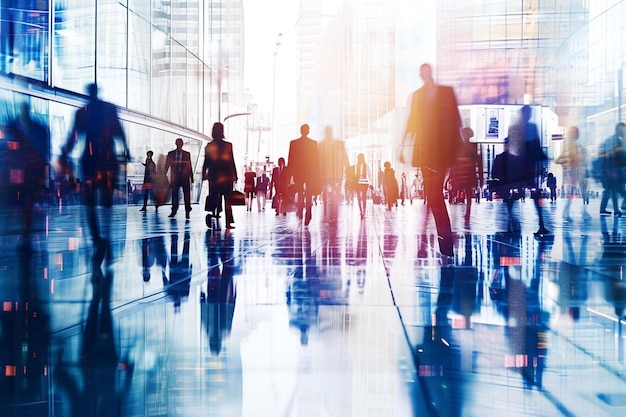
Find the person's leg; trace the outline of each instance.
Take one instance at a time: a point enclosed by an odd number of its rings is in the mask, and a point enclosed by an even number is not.
[[[313,201],[312,201],[315,196],[313,195],[309,195],[309,194],[305,192],[303,196],[304,197],[305,211],[304,219],[305,225],[309,224],[312,218],[312,211]]]
[[[607,180],[603,180],[602,183],[603,190],[602,192],[602,196],[600,204],[600,214],[606,213],[607,211],[606,210],[608,203],[610,195],[610,188],[608,183]]]
[[[538,235],[542,235],[550,233],[548,229],[545,226],[543,216],[541,200],[541,194],[540,190],[537,190],[532,193],[532,197],[537,213],[539,225],[539,230],[534,234]]]
[[[443,173],[424,170],[424,190],[429,207],[434,217],[439,239],[439,243],[440,253],[445,256],[454,256],[453,239],[450,221],[443,195],[444,176]]]
[[[187,180],[185,180],[182,185],[184,202],[187,219],[189,216],[189,214],[192,209],[190,199],[190,182]]]
[[[141,209],[139,210],[143,211],[147,211],[146,210],[148,199],[149,189],[147,188],[146,187],[144,183],[143,196],[143,205]]]
[[[176,214],[179,207],[179,191],[180,183],[179,185],[177,181],[172,181],[171,188],[171,198],[172,210],[170,216],[173,216],[172,217]]]

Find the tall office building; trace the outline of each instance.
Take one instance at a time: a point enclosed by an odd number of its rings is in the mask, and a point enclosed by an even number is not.
[[[150,148],[159,156],[172,149],[175,137],[183,137],[197,167],[201,164],[202,153],[201,146],[209,134],[213,123],[227,114],[245,107],[243,96],[243,2],[219,0],[209,2],[165,1],[143,2],[138,1],[122,2],[107,0],[71,0],[55,1],[1,0],[0,5],[0,70],[2,109],[0,124],[14,118],[20,102],[29,102],[35,116],[51,127],[53,159],[67,138],[75,109],[84,101],[85,85],[96,82],[102,98],[122,108],[121,116],[135,162],[130,164],[128,174],[133,181],[138,181],[144,169],[138,161]],[[235,143],[236,149],[243,149],[243,144]]]

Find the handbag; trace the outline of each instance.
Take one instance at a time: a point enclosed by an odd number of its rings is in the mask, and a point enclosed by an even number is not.
[[[245,205],[245,196],[243,192],[237,190],[233,190],[231,193],[230,198],[231,205],[236,206],[240,206]]]

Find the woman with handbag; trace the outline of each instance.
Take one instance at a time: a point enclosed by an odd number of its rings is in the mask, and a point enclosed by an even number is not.
[[[225,210],[225,225],[226,229],[234,229],[234,220],[232,210],[232,204],[231,195],[234,189],[234,183],[238,180],[236,166],[234,160],[232,143],[228,142],[224,140],[224,124],[217,122],[213,124],[212,135],[213,140],[206,145],[205,150],[205,159],[203,167],[203,179],[208,180],[209,188],[209,195],[207,198],[207,205],[205,209],[210,212],[207,216],[207,225],[211,226],[213,217],[216,221],[217,229],[219,229],[219,214],[222,210],[221,205],[222,199],[224,200]]]

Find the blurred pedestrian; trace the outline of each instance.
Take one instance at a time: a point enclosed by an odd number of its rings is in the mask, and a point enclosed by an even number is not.
[[[310,129],[308,124],[303,124],[300,129],[301,135],[299,138],[295,139],[290,142],[288,158],[288,175],[294,183],[297,205],[297,215],[299,219],[304,219],[305,226],[309,224],[312,218],[312,209],[313,197],[321,193],[320,168],[318,142],[308,137]]]
[[[181,138],[175,139],[176,149],[168,152],[166,160],[165,170],[165,174],[170,173],[170,181],[172,209],[169,217],[172,218],[176,215],[179,207],[179,194],[181,187],[183,192],[183,198],[185,207],[186,219],[190,219],[190,213],[192,209],[191,204],[190,192],[193,181],[193,171],[191,163],[191,156],[189,152],[182,149],[184,143]]]
[[[98,88],[96,84],[88,84],[89,102],[75,113],[74,124],[66,143],[62,148],[60,164],[66,175],[71,168],[68,156],[78,142],[82,142],[80,161],[82,172],[81,189],[87,209],[88,224],[95,244],[94,265],[99,267],[104,259],[105,254],[109,252],[110,237],[103,236],[103,232],[110,226],[110,210],[104,211],[100,217],[95,206],[101,205],[107,208],[111,208],[115,190],[122,191],[126,182],[123,177],[125,170],[121,168],[130,160],[130,154],[116,107],[112,104],[102,100],[98,96]],[[119,154],[118,149],[123,149],[123,155]],[[70,172],[69,177],[76,177]]]
[[[464,141],[458,153],[456,161],[452,167],[450,176],[452,180],[454,190],[463,195],[466,205],[464,219],[466,227],[469,227],[471,212],[472,199],[474,198],[476,187],[482,188],[482,175],[478,175],[482,172],[482,158],[478,153],[476,144],[469,141],[474,135],[473,129],[466,127],[462,129],[462,136]]]
[[[620,121],[615,128],[615,133],[604,140],[600,145],[598,152],[598,159],[600,162],[600,166],[595,168],[601,171],[599,175],[603,189],[602,197],[600,205],[600,215],[608,215],[612,214],[607,209],[609,198],[612,202],[615,217],[622,217],[622,210],[626,210],[626,202],[622,202],[621,209],[618,201],[618,197],[626,198],[624,187],[626,180],[624,173],[624,168],[626,165],[626,152],[624,149],[623,140],[626,134],[626,123]]]
[[[270,183],[270,198],[272,198],[272,206],[275,210],[277,215],[281,214],[286,215],[286,191],[288,183],[287,172],[284,158],[280,157],[278,160],[278,166],[273,168]],[[273,199],[272,196],[272,188],[273,190]]]
[[[149,195],[152,199],[155,205],[155,209],[158,209],[158,205],[155,200],[153,190],[153,183],[154,177],[156,173],[156,165],[152,158],[153,156],[153,151],[149,150],[146,154],[146,160],[141,164],[145,167],[144,172],[143,187],[143,205],[140,211],[144,212],[146,211]]]
[[[345,172],[349,165],[349,161],[347,155],[344,142],[333,137],[332,127],[326,126],[324,130],[324,137],[319,144],[320,170],[324,208],[325,219],[331,224],[336,223],[338,214],[339,206],[342,199],[342,182],[344,178]]]
[[[457,151],[461,144],[461,120],[454,91],[451,87],[436,84],[433,77],[432,68],[429,64],[421,64],[420,69],[420,75],[424,85],[413,93],[410,100],[410,111],[404,135],[403,140],[409,139],[413,141],[412,166],[421,168],[424,184],[424,191],[428,206],[434,217],[438,233],[440,253],[444,256],[453,256],[453,238],[448,211],[443,197],[444,180],[448,170],[455,160]]]
[[[246,203],[246,211],[252,211],[252,203],[254,199],[256,190],[256,172],[253,171],[251,167],[246,167],[246,171],[244,173],[244,192]]]
[[[391,162],[387,161],[384,164],[384,168],[383,173],[384,173],[382,186],[386,204],[389,211],[395,206],[397,207],[397,203],[399,191],[395,171],[391,166]]]
[[[365,160],[365,156],[362,152],[357,155],[357,162],[355,168],[356,185],[355,186],[356,195],[360,213],[361,219],[365,219],[366,215],[367,201],[367,195],[370,185],[370,174],[369,167]]]
[[[267,194],[270,182],[269,178],[264,170],[257,178],[255,190],[257,202],[258,211],[265,211],[265,209]]]
[[[557,179],[555,175],[551,172],[549,172],[546,179],[546,184],[549,190],[550,196],[550,201],[552,202],[556,202],[557,196]]]
[[[586,156],[584,149],[578,144],[579,134],[579,129],[576,127],[571,127],[566,130],[564,138],[562,152],[557,158],[555,162],[563,167],[563,185],[568,188],[566,198],[566,202],[563,211],[563,219],[568,222],[572,220],[570,209],[572,200],[575,196],[577,190],[580,192],[583,203],[583,218],[589,217],[586,207],[586,200],[588,192],[587,167]]]
[[[206,199],[215,201],[215,207],[207,207],[209,212],[208,217],[214,217],[217,222],[219,227],[219,213],[221,210],[222,199],[224,201],[225,209],[225,225],[226,229],[234,229],[234,221],[230,196],[231,196],[234,186],[238,179],[234,158],[232,143],[225,140],[224,133],[224,124],[217,122],[213,124],[212,133],[212,141],[207,144],[205,148],[205,159],[203,167],[203,179],[208,180],[209,188],[209,195]]]

